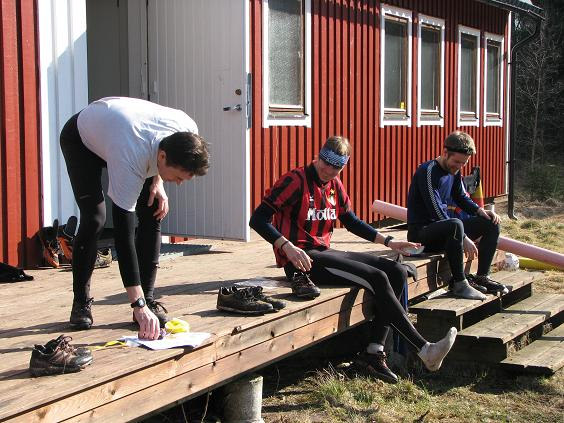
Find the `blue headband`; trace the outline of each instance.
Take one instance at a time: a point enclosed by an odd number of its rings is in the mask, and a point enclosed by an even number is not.
[[[319,158],[336,168],[343,168],[347,163],[350,157],[346,155],[340,155],[327,147],[323,147],[319,153]]]

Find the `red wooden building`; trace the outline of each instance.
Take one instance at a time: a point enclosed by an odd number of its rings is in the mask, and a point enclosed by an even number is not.
[[[38,245],[33,237],[40,226],[76,213],[56,137],[66,119],[93,99],[109,95],[136,96],[187,110],[199,124],[200,132],[214,141],[212,169],[206,180],[185,193],[173,191],[177,213],[170,216],[169,234],[248,239],[249,212],[259,203],[263,193],[284,171],[311,162],[324,140],[333,133],[349,137],[355,150],[342,177],[352,199],[356,213],[367,222],[376,220],[369,207],[375,198],[405,206],[409,181],[418,163],[439,155],[444,136],[458,128],[472,134],[479,150],[470,165],[481,165],[486,197],[505,195],[508,136],[509,65],[511,12],[540,12],[527,2],[514,0],[389,0],[189,0],[98,2],[91,0],[52,3],[29,0],[2,0],[0,8],[2,59],[0,68],[1,168],[0,261],[29,266],[39,263]],[[231,213],[219,213],[228,203]],[[102,36],[112,36],[115,42],[103,41]]]

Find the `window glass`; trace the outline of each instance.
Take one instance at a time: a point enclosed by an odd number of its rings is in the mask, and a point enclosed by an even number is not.
[[[490,114],[500,114],[500,70],[501,46],[499,42],[488,40],[487,47],[487,93],[486,112]]]
[[[304,97],[304,39],[303,1],[297,0],[269,0],[269,20],[268,24],[269,38],[269,64],[270,102],[271,108],[294,109],[303,109]]]
[[[407,92],[407,22],[403,20],[389,19],[385,19],[385,61],[384,102],[384,108],[401,109],[406,110],[407,106],[406,96]]]
[[[476,89],[477,77],[476,73],[477,63],[477,58],[478,38],[472,35],[461,33],[461,41],[460,52],[461,56],[460,61],[460,107],[462,112],[476,112]]]
[[[436,111],[438,114],[440,107],[440,95],[441,67],[440,63],[441,57],[441,33],[439,28],[430,26],[422,26],[421,31],[421,83],[421,108],[427,111]]]

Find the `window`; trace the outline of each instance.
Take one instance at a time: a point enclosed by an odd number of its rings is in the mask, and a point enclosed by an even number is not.
[[[484,104],[485,116],[484,123],[485,127],[491,125],[502,126],[503,90],[503,37],[491,34],[485,34],[486,43],[485,67],[485,85],[484,89],[485,93]]]
[[[418,88],[417,92],[418,100],[418,126],[425,125],[443,125],[444,121],[444,40],[445,23],[444,20],[429,17],[419,14],[418,39]]]
[[[380,114],[381,126],[388,125],[410,125],[410,103],[412,69],[411,50],[411,27],[412,17],[410,11],[395,8],[382,4],[381,17],[381,92]]]
[[[479,95],[480,43],[480,34],[479,30],[459,26],[458,37],[458,95],[458,126],[479,126]]]
[[[263,126],[284,125],[299,125],[310,126],[311,83],[310,70],[310,17],[310,0],[263,0]]]

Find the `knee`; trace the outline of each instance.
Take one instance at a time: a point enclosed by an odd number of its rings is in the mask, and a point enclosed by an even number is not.
[[[94,211],[85,213],[86,212],[81,211],[80,222],[80,227],[82,231],[86,230],[90,233],[96,234],[102,231],[104,227],[106,220],[106,212],[105,207],[101,207],[103,208],[98,208]]]
[[[464,224],[460,219],[456,218],[452,218],[445,221],[447,235],[453,238],[462,242],[465,233],[464,228]]]

